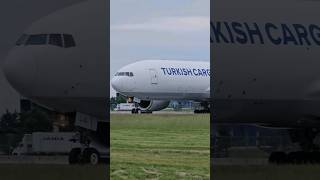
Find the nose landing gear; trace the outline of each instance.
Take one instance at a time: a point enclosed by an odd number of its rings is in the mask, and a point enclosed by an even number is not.
[[[195,114],[210,113],[210,107],[209,103],[205,102],[201,102],[198,106],[195,107],[194,112]]]
[[[141,110],[138,108],[133,108],[131,112],[133,114],[141,114]]]

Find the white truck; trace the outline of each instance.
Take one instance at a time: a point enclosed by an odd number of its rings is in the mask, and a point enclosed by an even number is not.
[[[35,132],[31,134],[25,134],[18,146],[13,150],[12,154],[15,155],[31,155],[36,154],[40,155],[41,154],[45,155],[56,154],[68,154],[71,150],[72,148],[76,147],[80,147],[81,145],[78,140],[79,139],[79,135],[77,133],[73,132]]]
[[[121,103],[119,104],[118,104],[115,110],[118,111],[131,111],[132,114],[149,113],[152,113],[152,111],[144,110],[145,109],[141,109],[135,104],[137,103]]]
[[[121,104],[117,104],[116,111],[132,111],[132,109],[136,108],[135,103],[119,103]]]
[[[31,134],[25,134],[18,146],[13,150],[12,155],[69,155],[69,164],[85,163],[89,163],[94,165],[99,163],[108,161],[109,155],[109,148],[106,148],[106,146],[98,140],[93,138],[86,139],[86,143],[80,142],[80,133],[76,132],[35,132]]]

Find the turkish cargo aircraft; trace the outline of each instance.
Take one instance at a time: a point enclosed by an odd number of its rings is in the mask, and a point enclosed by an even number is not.
[[[228,0],[224,1],[216,1],[211,8],[211,67],[214,77],[211,82],[211,90],[213,99],[215,116],[212,122],[219,123],[248,123],[261,125],[267,127],[273,127],[288,128],[292,141],[300,144],[302,150],[298,152],[279,151],[271,154],[270,159],[273,162],[293,161],[304,162],[308,160],[320,162],[319,147],[314,141],[319,134],[320,129],[320,22],[318,17],[320,6],[319,1],[301,1],[287,0],[281,1]]]
[[[40,19],[32,24],[29,28],[24,31],[21,30],[21,35],[15,46],[10,52],[6,58],[4,65],[4,70],[6,77],[11,85],[20,93],[25,97],[59,115],[67,116],[67,118],[75,120],[75,125],[84,129],[91,133],[86,133],[89,139],[94,140],[98,139],[100,143],[98,148],[91,147],[87,148],[82,151],[76,148],[70,154],[69,159],[70,163],[80,162],[79,156],[83,154],[83,159],[87,162],[96,163],[102,158],[108,158],[109,126],[109,118],[107,98],[109,89],[107,88],[108,74],[107,65],[109,62],[108,46],[109,42],[108,36],[109,28],[106,24],[109,16],[109,11],[107,2],[103,0],[88,0],[62,9]]]
[[[209,112],[209,107],[208,103],[210,99],[210,68],[209,62],[193,61],[162,60],[161,60],[146,60],[140,61],[128,65],[120,69],[115,75],[111,81],[111,84],[114,89],[121,94],[127,97],[133,98],[138,103],[138,107],[132,111],[134,113],[141,110],[150,112],[165,109],[169,104],[170,100],[191,100],[200,102],[203,107],[202,111],[198,110],[194,112]]]
[[[108,115],[106,110],[107,106],[107,73],[106,66],[108,61],[107,46],[107,29],[100,25],[106,22],[102,20],[94,20],[100,17],[107,18],[106,5],[105,0],[90,0],[58,11],[35,22],[26,30],[22,34],[16,43],[16,45],[9,53],[4,64],[4,71],[7,78],[11,85],[20,93],[38,103],[59,112],[69,112],[74,111],[98,117],[102,120],[106,120]]]

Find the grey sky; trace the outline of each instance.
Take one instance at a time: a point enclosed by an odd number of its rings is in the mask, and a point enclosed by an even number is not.
[[[139,60],[148,59],[164,59],[187,60],[192,60],[209,61],[210,53],[209,54],[210,46],[209,42],[210,30],[210,0],[172,0],[168,1],[150,0],[111,0],[111,44],[110,77],[112,78],[116,71],[120,68],[128,64]],[[110,92],[111,97],[115,95],[115,92],[111,87]]]

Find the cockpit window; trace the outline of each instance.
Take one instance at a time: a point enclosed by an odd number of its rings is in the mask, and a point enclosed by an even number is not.
[[[17,46],[24,45],[44,45],[48,44],[64,48],[76,47],[76,43],[72,35],[68,34],[62,34],[54,33],[52,34],[32,34],[30,35],[24,34],[20,37],[16,43]]]
[[[64,46],[65,48],[74,47],[76,46],[75,42],[72,35],[67,34],[63,34],[64,40],[65,45]]]
[[[47,35],[45,34],[39,34],[37,35],[30,35],[26,43],[26,45],[42,45],[46,44],[47,40]]]
[[[133,72],[118,72],[114,75],[117,76],[124,76],[133,77]]]
[[[28,35],[24,34],[17,40],[16,45],[19,46],[25,44],[26,41],[28,37]]]
[[[49,39],[49,44],[61,47],[63,47],[62,39],[61,34],[50,34]]]

